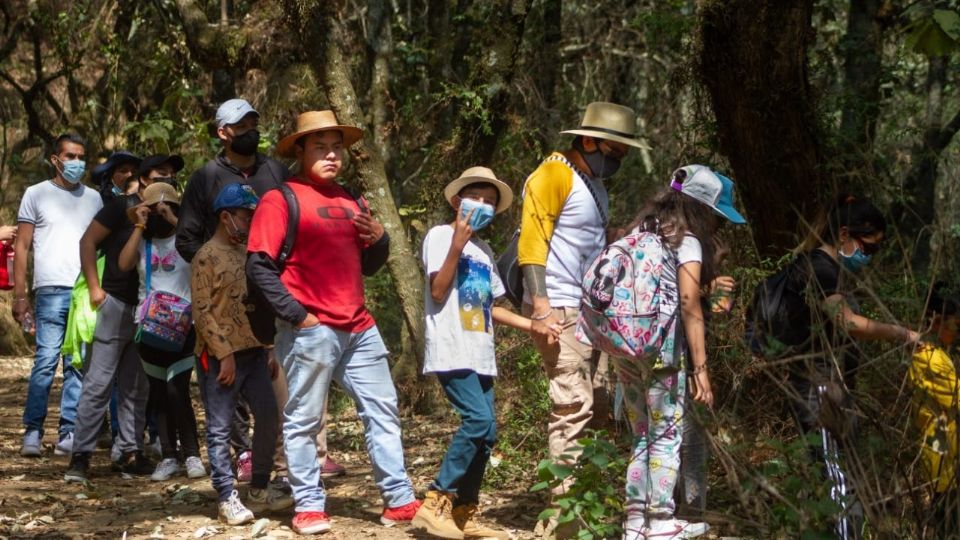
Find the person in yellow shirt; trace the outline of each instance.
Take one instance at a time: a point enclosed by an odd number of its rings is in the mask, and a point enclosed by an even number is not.
[[[922,435],[920,450],[921,473],[925,482],[934,490],[932,522],[938,530],[938,537],[946,537],[955,532],[960,521],[960,499],[958,489],[958,442],[957,421],[960,416],[960,381],[958,381],[956,365],[949,353],[955,353],[954,342],[960,318],[960,300],[946,296],[944,284],[937,284],[934,288],[928,307],[937,344],[927,344],[920,347],[914,355],[908,371],[908,378],[914,389],[913,425]]]

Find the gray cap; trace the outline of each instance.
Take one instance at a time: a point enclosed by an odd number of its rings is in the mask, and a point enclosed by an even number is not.
[[[246,100],[238,98],[234,98],[223,103],[218,109],[216,115],[217,128],[238,123],[246,116],[251,113],[259,117],[260,115]]]

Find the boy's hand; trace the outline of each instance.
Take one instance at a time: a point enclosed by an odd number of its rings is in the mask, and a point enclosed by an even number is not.
[[[469,224],[472,216],[476,209],[469,211],[465,217],[458,209],[456,220],[454,227],[454,232],[451,243],[452,246],[458,253],[462,251],[466,244],[470,239],[472,237],[473,231]]]
[[[220,360],[220,371],[217,380],[221,385],[230,386],[235,382],[235,359],[233,354],[229,354]]]
[[[559,324],[548,325],[540,320],[531,320],[530,335],[536,339],[545,340],[553,339],[554,340],[558,339],[563,330]]]
[[[371,216],[365,213],[361,213],[354,216],[354,224],[358,231],[360,239],[368,246],[376,243],[384,235],[384,229],[382,225]]]

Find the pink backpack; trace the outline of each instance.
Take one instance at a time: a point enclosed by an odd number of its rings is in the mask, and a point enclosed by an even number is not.
[[[678,305],[677,284],[661,279],[668,257],[675,257],[673,250],[664,245],[658,234],[636,230],[606,247],[588,269],[583,280],[581,310],[576,332],[576,339],[593,348],[619,357],[642,358],[673,351]]]

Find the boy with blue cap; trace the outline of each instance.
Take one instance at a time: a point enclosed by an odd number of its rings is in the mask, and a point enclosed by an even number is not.
[[[247,291],[245,271],[247,237],[254,210],[259,200],[250,186],[232,182],[221,189],[212,206],[219,222],[212,238],[201,247],[193,261],[191,285],[194,318],[197,334],[196,353],[201,365],[200,375],[207,421],[207,441],[212,483],[219,496],[219,520],[230,525],[238,525],[252,521],[255,511],[286,509],[293,504],[293,499],[275,484],[269,483],[279,426],[278,412],[271,381],[277,374],[277,363],[269,358],[266,349],[255,337],[250,325],[243,300]],[[242,394],[256,419],[253,441],[253,473],[245,505],[235,488],[230,456],[230,437],[237,400]]]

